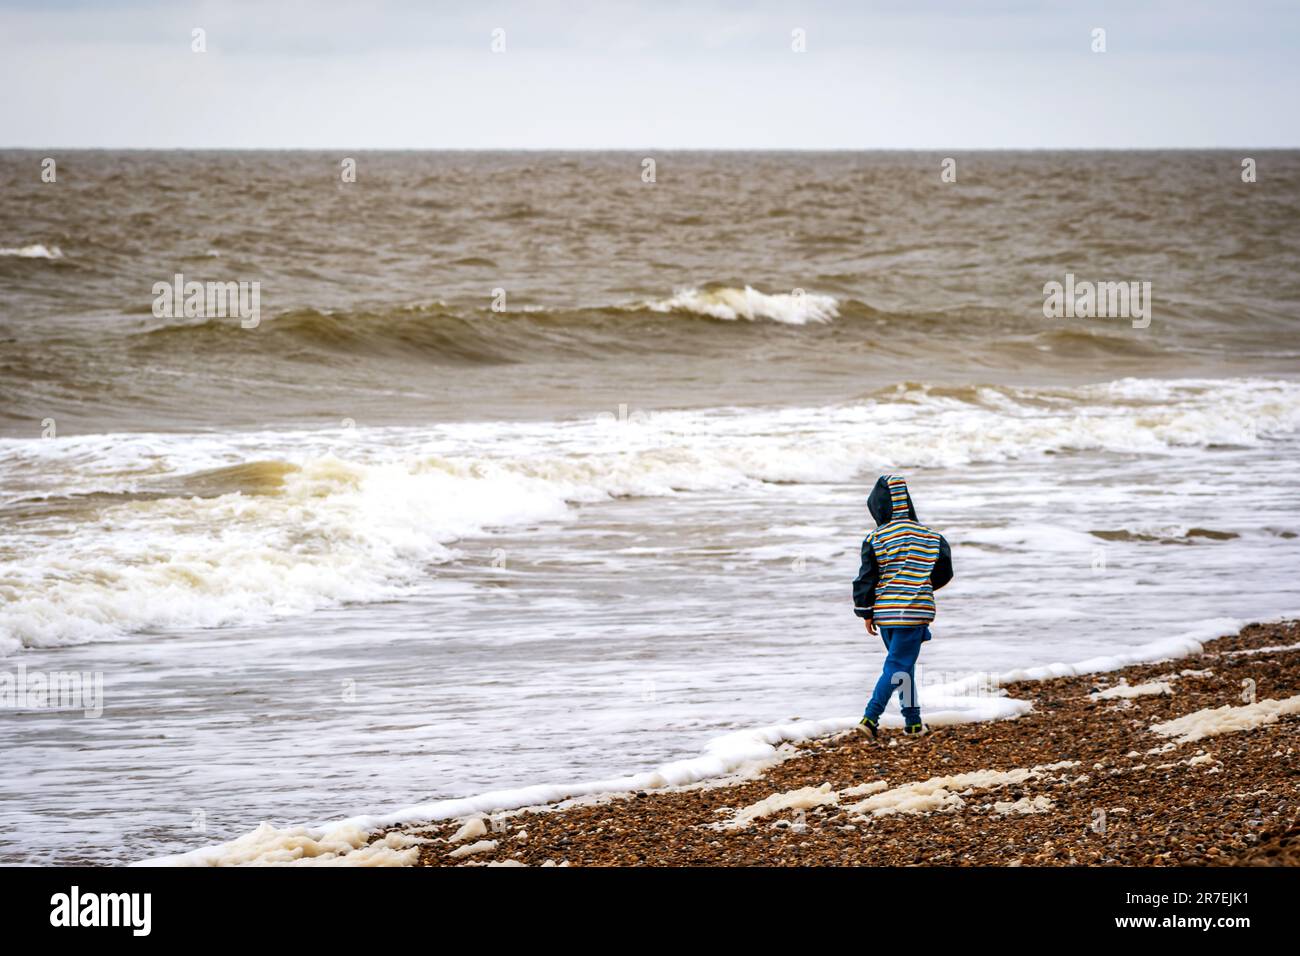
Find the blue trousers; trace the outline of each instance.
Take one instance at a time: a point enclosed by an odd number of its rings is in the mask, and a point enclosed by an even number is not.
[[[879,627],[879,633],[888,653],[864,715],[878,721],[895,691],[899,693],[902,713],[905,725],[920,724],[919,698],[915,681],[915,666],[923,642],[930,639],[929,627],[923,625],[911,627]]]

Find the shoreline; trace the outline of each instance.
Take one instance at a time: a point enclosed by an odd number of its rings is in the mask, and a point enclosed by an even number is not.
[[[846,865],[1119,863],[1124,865],[1193,864],[1256,854],[1279,838],[1282,855],[1295,863],[1300,800],[1300,762],[1294,741],[1300,707],[1300,621],[1283,619],[1236,628],[1217,621],[1181,636],[1072,665],[1048,664],[995,677],[987,719],[959,721],[939,707],[923,714],[932,731],[920,739],[904,738],[888,719],[877,743],[853,728],[856,718],[802,722],[735,733],[715,740],[704,755],[628,777],[570,785],[540,785],[409,807],[392,812],[279,830],[266,824],[236,840],[135,865]],[[1260,725],[1253,731],[1217,733],[1194,741],[1160,735],[1150,727],[1216,708],[1220,722]],[[922,703],[970,691],[985,677],[923,690]],[[1212,803],[1222,823],[1211,827],[1193,804],[1172,813],[1170,801]],[[1241,681],[1254,680],[1255,708],[1243,702]],[[1034,835],[1022,846],[1014,836],[1020,830]]]
[[[1020,717],[939,727],[917,740],[886,730],[878,742],[855,730],[795,743],[795,754],[747,779],[672,791],[638,791],[583,804],[572,802],[378,831],[368,845],[407,854],[415,865],[1210,865],[1300,865],[1300,621],[1247,625],[1237,634],[1208,641],[1196,657],[1132,664],[1113,671],[1014,682],[1005,686],[1012,698],[1033,701],[1034,708]]]

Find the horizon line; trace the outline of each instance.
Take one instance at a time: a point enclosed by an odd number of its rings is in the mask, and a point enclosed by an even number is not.
[[[1238,151],[1246,149],[1257,151],[1300,151],[1300,145],[1222,145],[1096,146],[833,146],[818,147],[780,146],[422,146],[156,146],[48,145],[0,145],[0,151],[51,151],[186,152],[487,152],[640,152],[811,153],[922,152],[958,151],[963,152],[1185,152]]]

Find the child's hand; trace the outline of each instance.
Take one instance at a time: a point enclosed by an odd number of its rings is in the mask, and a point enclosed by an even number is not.
[[[872,618],[864,618],[864,624],[871,635],[878,635],[877,628]]]

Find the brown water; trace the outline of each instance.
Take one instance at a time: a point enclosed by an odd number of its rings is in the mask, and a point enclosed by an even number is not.
[[[1300,153],[1261,152],[1258,183],[1242,183],[1239,157],[1225,152],[977,153],[958,157],[957,183],[940,181],[941,153],[668,153],[657,157],[656,183],[641,181],[641,156],[621,153],[361,153],[355,183],[341,182],[339,155],[323,153],[72,152],[60,157],[57,183],[41,183],[39,152],[0,153],[0,246],[13,253],[39,244],[61,258],[0,255],[0,429],[19,437],[53,416],[64,431],[360,421],[383,423],[579,412],[625,402],[647,408],[778,400],[833,401],[901,380],[953,383],[1097,381],[1124,375],[1291,373],[1300,354]],[[1044,319],[1043,286],[1069,272],[1085,281],[1150,281],[1154,321],[1144,330],[1120,320]],[[178,273],[191,280],[260,282],[262,322],[253,330],[220,318],[154,318],[152,285]],[[748,287],[777,298],[802,288],[814,303],[833,299],[834,319],[826,323],[768,301],[755,321],[711,318],[707,293]],[[506,312],[492,312],[493,289],[504,289]]]
[[[1139,644],[1299,610],[1300,316],[1300,152],[1258,153],[1259,182],[1243,184],[1232,153],[981,153],[958,157],[958,183],[940,182],[940,154],[662,154],[650,185],[635,154],[359,154],[357,182],[339,181],[339,155],[320,153],[65,153],[54,184],[39,182],[40,154],[4,152],[0,170],[0,690],[21,673],[100,675],[103,713],[10,699],[1,707],[0,860],[122,861],[199,847],[249,830],[546,781],[597,780],[697,754],[713,736],[793,718],[851,717],[862,705],[880,655],[850,611],[849,592],[875,475],[905,472],[922,518],[950,538],[956,571],[922,664],[943,678],[1128,652]],[[1152,283],[1149,326],[1127,318],[1044,318],[1044,286],[1071,273],[1080,281]],[[258,284],[258,319],[154,314],[154,284],[185,280]],[[989,701],[946,700],[923,683],[921,705],[978,717]]]

